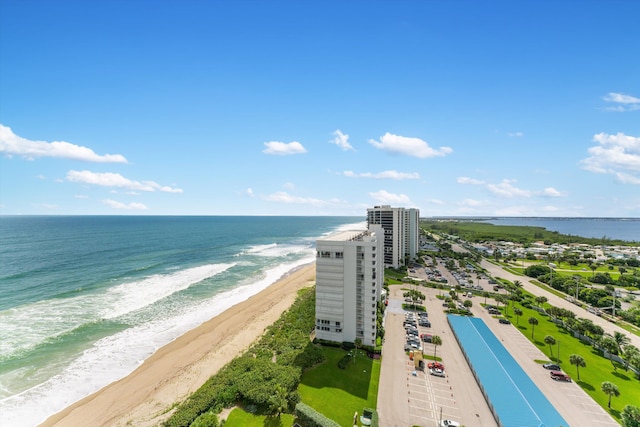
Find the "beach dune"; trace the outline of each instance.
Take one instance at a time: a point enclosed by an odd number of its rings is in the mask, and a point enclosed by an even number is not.
[[[47,419],[41,426],[77,426],[81,425],[102,426],[155,426],[170,416],[172,405],[182,401],[201,386],[208,378],[246,349],[295,301],[298,289],[315,284],[315,264],[310,264],[291,272],[269,287],[245,301],[234,306],[158,350],[130,375],[77,402],[71,406]]]

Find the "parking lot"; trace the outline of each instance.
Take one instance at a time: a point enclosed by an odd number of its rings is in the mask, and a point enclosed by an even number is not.
[[[430,375],[426,366],[424,371],[416,370],[414,361],[410,360],[405,351],[406,335],[403,324],[407,312],[402,309],[403,291],[402,286],[392,286],[385,321],[386,332],[383,353],[378,402],[378,409],[381,426],[403,427],[418,426],[437,426],[441,419],[449,419],[458,421],[468,427],[475,426],[497,426],[484,399],[454,338],[442,309],[441,303],[434,292],[429,293],[425,302],[431,327],[417,327],[420,334],[427,333],[440,336],[443,343],[435,349],[434,344],[422,342],[424,354],[433,356],[435,351],[436,355],[441,358],[445,368],[444,377]]]

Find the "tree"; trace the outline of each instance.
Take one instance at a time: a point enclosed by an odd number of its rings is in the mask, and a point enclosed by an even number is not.
[[[535,326],[539,323],[538,319],[535,317],[531,317],[528,319],[528,323],[532,326],[532,340],[534,335],[534,330]]]
[[[613,355],[617,352],[617,345],[615,341],[611,335],[607,334],[605,334],[600,340],[600,346],[606,350],[609,353]],[[614,371],[617,371],[617,367],[615,363],[614,362],[613,358],[610,358],[611,363],[614,369]]]
[[[516,307],[515,309],[514,307],[514,313],[516,317],[516,322],[519,326],[519,317],[522,316],[523,312],[521,309]]]
[[[536,304],[538,307],[548,301],[548,299],[544,296],[538,296],[534,298],[536,299],[535,300]]]
[[[491,295],[490,292],[486,291],[484,291],[483,290],[482,295],[484,298],[484,303],[486,306],[486,301],[487,297],[489,297]]]
[[[358,337],[354,341],[355,350],[354,359],[357,355],[358,350],[362,345],[362,339]]]
[[[516,279],[513,283],[513,285],[517,288],[519,288],[523,286],[521,281],[517,280]]]
[[[620,332],[616,331],[615,331],[613,336],[613,340],[615,341],[617,347],[618,355],[623,355],[623,347],[624,347],[630,343],[630,338],[626,335]]]
[[[273,393],[270,397],[268,401],[269,409],[274,413],[280,418],[281,413],[286,411],[288,407],[288,393],[286,389],[279,384],[276,384]]]
[[[625,427],[640,427],[640,407],[632,405],[626,405],[623,410],[621,415],[622,421],[622,425]]]
[[[440,336],[436,335],[432,336],[432,343],[434,346],[434,360],[436,360],[436,358],[437,346],[442,345],[442,340]]]
[[[554,337],[550,335],[546,335],[544,339],[544,342],[549,345],[550,351],[550,356],[553,361],[553,355],[552,346],[556,344],[556,341]]]
[[[611,408],[611,397],[613,396],[618,397],[620,394],[618,387],[614,384],[610,382],[606,381],[604,381],[601,385],[601,389],[604,393],[608,395],[608,408]]]
[[[472,301],[468,299],[467,299],[463,302],[463,306],[468,309],[470,309],[473,305]]]
[[[579,369],[581,367],[586,367],[586,363],[583,357],[579,355],[575,354],[571,354],[569,360],[571,365],[575,365],[577,370],[577,379],[580,380]]]

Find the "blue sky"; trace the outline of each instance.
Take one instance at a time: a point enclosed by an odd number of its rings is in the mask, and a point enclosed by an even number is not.
[[[423,217],[457,215],[639,217],[640,205],[640,1],[235,1],[1,1],[0,13],[0,214],[235,215],[365,215],[367,207],[382,204],[419,208]]]

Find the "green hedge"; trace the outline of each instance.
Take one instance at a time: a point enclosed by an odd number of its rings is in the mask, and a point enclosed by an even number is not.
[[[297,422],[304,427],[342,427],[338,423],[326,417],[315,410],[311,407],[301,402],[296,405],[295,414],[297,418]]]

